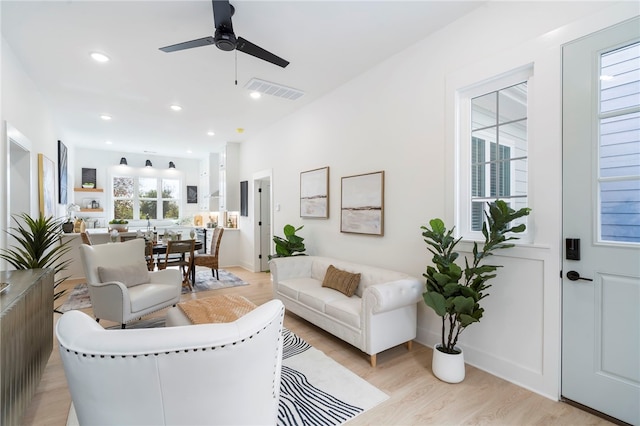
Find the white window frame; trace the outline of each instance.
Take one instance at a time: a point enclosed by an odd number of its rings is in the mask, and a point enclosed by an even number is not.
[[[533,90],[534,81],[533,64],[528,64],[524,66],[472,85],[456,90],[456,96],[457,128],[455,141],[457,154],[456,159],[457,184],[456,215],[456,235],[470,241],[483,241],[484,237],[480,231],[472,231],[471,226],[471,196],[472,192],[471,165],[471,100],[485,94],[503,89],[527,81],[528,102],[527,115],[527,129],[531,128],[532,124],[531,109],[531,99],[530,94]],[[526,155],[528,159],[527,174],[527,199],[529,204],[531,199],[530,156]],[[518,235],[519,240],[513,240],[516,244],[531,243],[531,233],[527,231]],[[527,137],[527,153],[531,152],[529,136]],[[512,179],[516,178],[512,167]]]
[[[180,189],[180,197],[176,199],[164,199],[160,197],[156,199],[158,204],[157,211],[162,213],[162,202],[168,200],[177,200],[179,208],[179,219],[183,214],[186,192],[186,188],[184,184],[184,173],[174,169],[166,170],[161,170],[150,168],[139,168],[117,165],[108,169],[108,187],[107,202],[108,210],[107,214],[108,220],[113,219],[114,200],[113,195],[113,177],[130,177],[134,179],[133,214],[133,220],[147,220],[139,216],[138,177],[158,179],[158,196],[162,194],[161,189],[162,179],[171,179],[178,180],[178,184]],[[164,218],[160,217],[152,220],[160,221],[165,220]],[[174,220],[176,219],[165,219],[167,220]]]

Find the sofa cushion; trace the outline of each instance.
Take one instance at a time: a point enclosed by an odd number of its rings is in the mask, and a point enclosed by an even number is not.
[[[339,291],[349,297],[353,296],[357,288],[360,281],[360,273],[352,273],[335,268],[333,265],[329,265],[321,286],[330,288]]]
[[[101,283],[110,282],[114,281],[123,283],[125,286],[130,287],[141,284],[148,283],[149,281],[149,273],[145,261],[137,262],[130,265],[115,267],[109,267],[97,266],[98,273]]]
[[[311,278],[304,277],[300,278],[294,278],[282,281],[278,283],[274,283],[274,285],[277,285],[277,292],[282,294],[294,300],[298,300],[298,295],[299,291],[304,289],[317,287],[319,283],[317,280]]]
[[[325,314],[331,317],[346,324],[359,329],[361,325],[360,319],[361,315],[362,303],[361,298],[355,297],[348,298],[345,297],[327,302],[325,306]]]
[[[324,313],[326,304],[337,299],[346,298],[346,296],[332,289],[319,286],[317,281],[315,288],[300,289],[298,297],[298,301],[308,307]]]

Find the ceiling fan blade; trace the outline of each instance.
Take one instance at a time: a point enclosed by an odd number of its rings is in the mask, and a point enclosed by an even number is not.
[[[233,14],[233,9],[228,0],[212,0],[213,7],[214,23],[215,28],[218,29],[223,28],[233,33],[232,23],[231,18]]]
[[[210,36],[208,37],[202,38],[172,45],[160,48],[163,51],[167,53],[182,50],[214,44],[214,37]]]
[[[289,64],[289,62],[273,54],[241,37],[238,37],[237,40],[236,49],[242,52],[253,56],[266,61],[284,68]]]

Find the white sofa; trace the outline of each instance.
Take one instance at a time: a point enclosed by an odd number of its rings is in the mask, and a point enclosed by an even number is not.
[[[288,310],[358,348],[370,356],[372,366],[376,366],[376,354],[405,342],[410,350],[412,340],[416,337],[417,321],[417,304],[422,298],[424,286],[420,280],[404,273],[324,257],[310,256],[295,256],[271,259],[270,264],[273,284],[274,298],[280,299]],[[322,286],[326,271],[330,264],[341,270],[361,274],[360,282],[354,295],[350,297],[336,290]]]
[[[80,311],[68,311],[56,323],[56,333],[64,369],[79,425],[272,425],[276,423],[280,391],[282,355],[282,327],[284,308],[280,301],[272,300],[258,307],[234,322],[145,329],[105,330],[90,317]]]

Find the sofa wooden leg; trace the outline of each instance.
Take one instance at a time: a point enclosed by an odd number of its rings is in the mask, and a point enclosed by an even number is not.
[[[377,358],[376,354],[372,354],[370,357],[370,362],[372,367],[376,367]]]
[[[407,350],[411,351],[410,350],[412,349],[412,345],[413,341],[411,340],[406,342]]]

